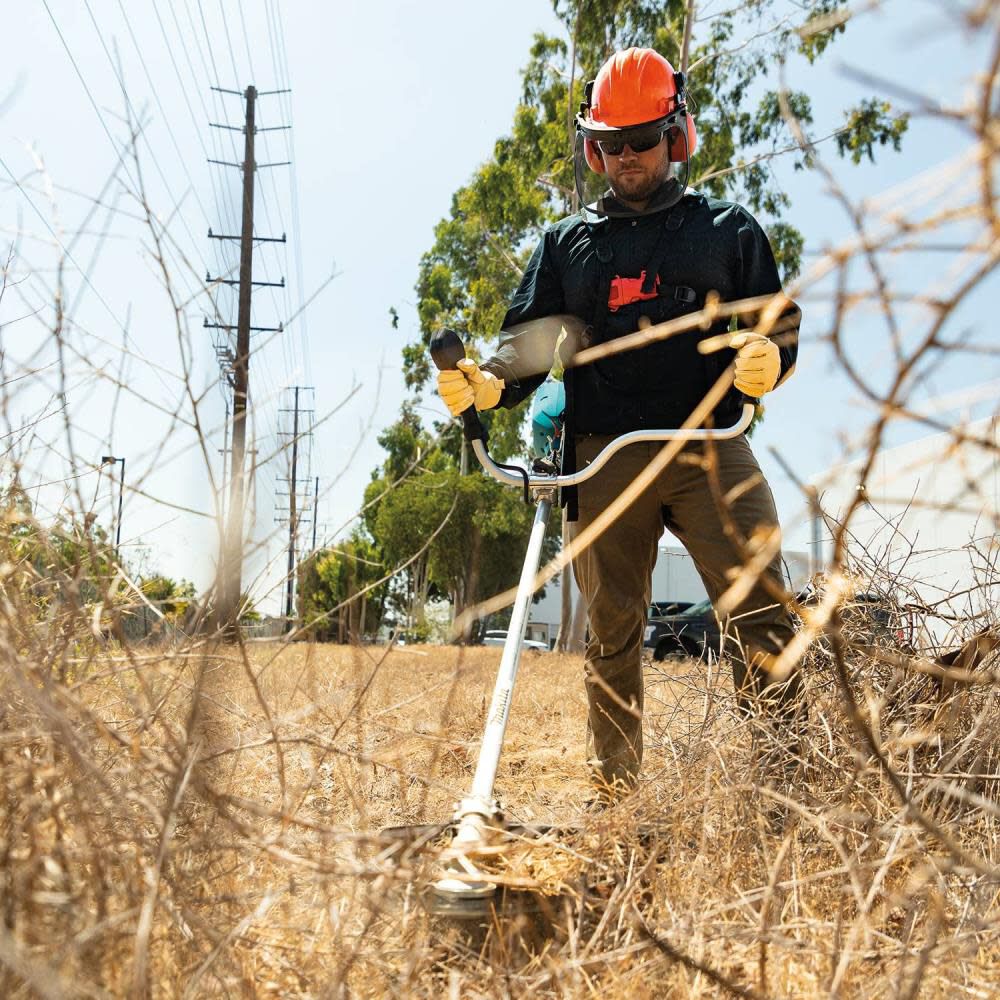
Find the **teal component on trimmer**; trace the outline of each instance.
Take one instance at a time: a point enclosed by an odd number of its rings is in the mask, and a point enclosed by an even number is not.
[[[566,402],[564,383],[549,377],[534,394],[531,412],[532,446],[532,454],[537,457],[546,457],[552,452],[554,439],[561,435]]]

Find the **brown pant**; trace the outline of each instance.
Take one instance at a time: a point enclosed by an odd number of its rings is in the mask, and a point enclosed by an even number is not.
[[[633,784],[641,766],[643,689],[641,650],[651,592],[651,579],[664,526],[670,529],[690,553],[713,603],[732,582],[728,572],[743,565],[736,546],[724,531],[724,518],[714,498],[703,462],[704,444],[690,444],[590,547],[573,560],[574,574],[588,608],[590,633],[586,651],[586,676],[592,749],[604,781]],[[724,626],[727,650],[733,661],[734,680],[742,709],[751,714],[759,701],[772,702],[780,715],[790,714],[800,687],[797,673],[780,685],[772,685],[762,662],[782,649],[794,630],[789,616],[758,580]],[[722,495],[751,480],[759,480],[744,492],[737,491],[728,504],[728,516],[745,540],[758,528],[778,525],[773,498],[745,436],[713,443]],[[574,534],[583,530],[614,501],[662,448],[662,444],[634,444],[620,451],[597,476],[579,486],[579,517]],[[577,438],[577,461],[582,469],[613,437],[586,434]],[[780,554],[765,571],[777,584],[782,583]]]

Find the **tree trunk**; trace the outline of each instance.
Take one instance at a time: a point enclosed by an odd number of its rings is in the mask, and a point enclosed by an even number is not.
[[[461,613],[478,600],[480,575],[480,566],[482,534],[477,525],[472,526],[468,558],[468,567],[463,583],[461,599],[461,610],[456,609],[456,613]],[[461,644],[466,645],[471,643],[474,626],[474,620],[468,619],[463,628],[461,638]]]
[[[585,636],[587,625],[587,609],[582,595],[578,593],[569,639],[567,646],[567,651],[573,653],[583,653],[585,649]]]
[[[413,563],[411,568],[413,584],[410,613],[411,621],[411,627],[419,629],[423,628],[425,621],[425,613],[429,583],[429,572],[428,557],[425,553],[420,559]]]
[[[347,604],[348,622],[348,642],[353,645],[358,643],[358,634],[359,600],[356,594],[352,593]]]
[[[349,558],[346,585],[346,603],[343,610],[346,617],[346,637],[347,643],[356,643],[356,572],[357,564],[353,558]]]
[[[385,617],[386,605],[388,601],[389,587],[387,584],[380,587],[380,595],[376,614],[375,627],[376,635],[381,631]]]

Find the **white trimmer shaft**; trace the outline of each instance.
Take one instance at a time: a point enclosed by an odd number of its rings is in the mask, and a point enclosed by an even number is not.
[[[536,588],[536,579],[546,527],[554,496],[554,489],[538,498],[536,511],[488,714],[476,769],[470,794],[460,802],[454,820],[458,828],[450,846],[455,856],[449,864],[449,874],[433,885],[436,892],[478,898],[492,893],[497,887],[475,868],[470,859],[487,846],[496,832],[500,814],[498,805],[493,798],[493,789],[511,708],[512,699],[531,602]]]

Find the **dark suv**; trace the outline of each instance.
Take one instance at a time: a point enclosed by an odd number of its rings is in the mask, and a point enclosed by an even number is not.
[[[686,601],[654,601],[649,605],[648,616],[649,619],[665,617],[671,615],[675,615],[687,610],[692,606],[694,602]]]
[[[646,625],[643,647],[652,651],[654,660],[662,660],[671,657],[688,657],[701,658],[708,651],[720,649],[721,634],[719,624],[710,601],[706,599],[687,608],[679,613],[660,616],[650,618]]]
[[[913,611],[900,605],[887,595],[876,591],[861,591],[845,600],[841,607],[842,630],[846,640],[856,644],[876,646],[913,653],[915,644],[917,625]],[[818,604],[822,595],[810,584],[796,595],[797,600],[803,607]]]

